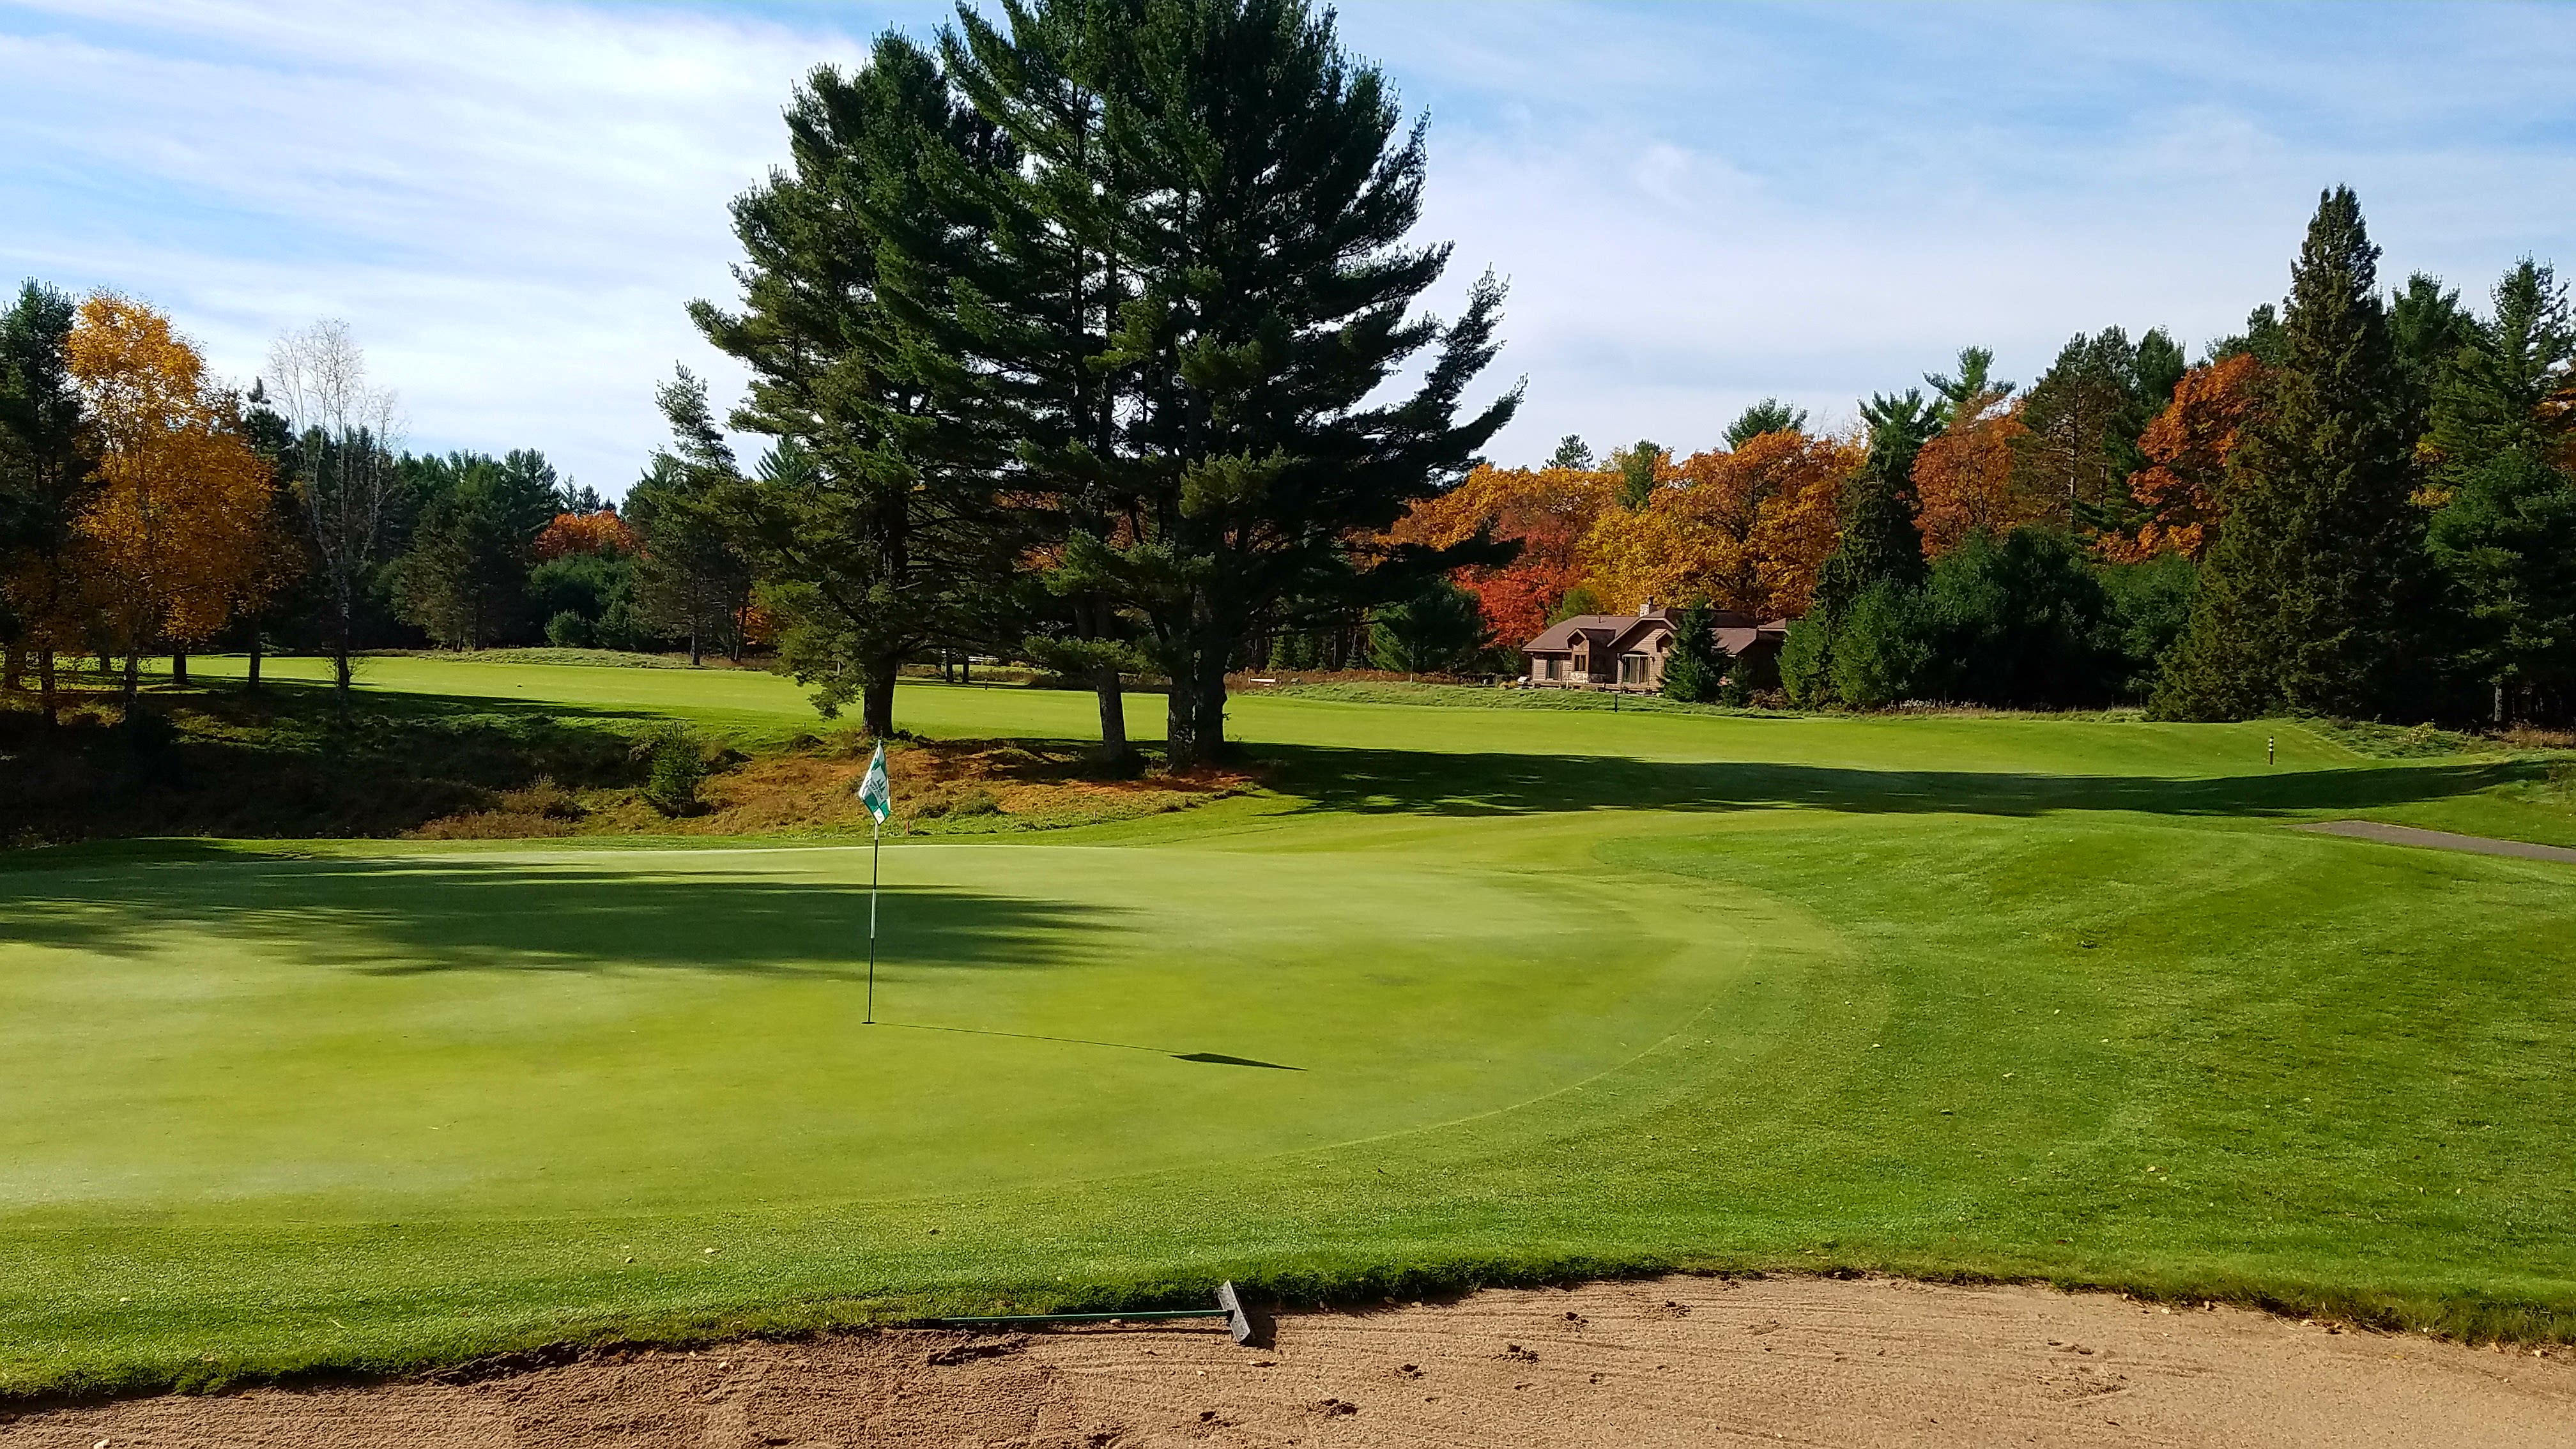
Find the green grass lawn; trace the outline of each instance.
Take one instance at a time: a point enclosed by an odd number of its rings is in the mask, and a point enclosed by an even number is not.
[[[2022,1277],[2236,1299],[2476,1335],[2576,1338],[2576,1136],[2566,1112],[2576,1017],[2576,869],[2314,836],[2281,828],[2307,817],[2468,818],[2541,839],[2569,818],[2536,763],[2495,756],[2375,761],[2302,729],[2019,718],[1786,718],[1489,707],[1432,690],[1417,704],[1252,696],[1232,712],[1278,789],[1170,816],[994,843],[889,844],[879,1019],[863,1026],[866,851],[766,842],[588,848],[313,843],[83,848],[19,856],[0,878],[0,1303],[0,1392],[222,1383],[316,1367],[397,1368],[551,1341],[782,1330],[944,1311],[1185,1299],[1227,1275],[1297,1299],[1681,1266]],[[812,727],[794,687],[751,673],[373,660],[368,687],[678,715],[753,733]],[[1083,737],[1087,696],[906,685],[901,722],[927,733]]]

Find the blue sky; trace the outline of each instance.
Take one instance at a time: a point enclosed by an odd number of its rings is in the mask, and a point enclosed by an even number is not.
[[[2028,381],[2073,331],[2165,325],[2194,348],[2277,295],[2319,187],[2356,186],[2394,279],[2428,269],[2477,297],[2519,255],[2576,265],[2576,8],[2560,6],[1936,7],[1408,3],[1344,5],[1343,32],[1432,123],[1428,236],[1457,243],[1446,306],[1489,264],[1514,286],[1496,384],[1526,375],[1529,401],[1495,455],[1532,460],[1575,431],[1602,448],[1643,435],[1686,451],[1711,444],[1745,402],[1776,393],[1839,423],[1867,391],[1905,387],[1971,342],[1997,348],[2002,376]],[[681,314],[686,299],[731,295],[726,202],[783,156],[778,112],[795,77],[817,61],[849,62],[887,24],[927,34],[948,10],[936,5],[437,4],[0,2],[0,275],[130,290],[170,309],[228,375],[248,379],[275,333],[325,316],[347,319],[405,408],[413,447],[541,448],[581,481],[620,492],[659,438],[649,387],[679,362],[733,385]]]

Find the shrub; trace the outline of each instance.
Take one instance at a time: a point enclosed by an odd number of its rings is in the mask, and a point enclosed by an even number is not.
[[[699,789],[708,772],[704,750],[685,728],[674,725],[648,736],[642,746],[649,764],[644,797],[658,809],[669,815],[690,814],[700,808]]]
[[[554,614],[546,625],[545,636],[550,644],[562,648],[592,648],[596,638],[596,630],[591,620],[575,611],[565,610]]]
[[[1912,696],[1933,659],[1930,619],[1922,592],[1894,579],[1882,579],[1861,592],[1832,642],[1830,672],[1833,695],[1856,708],[1880,708]]]
[[[1822,619],[1813,617],[1792,623],[1778,658],[1783,690],[1789,701],[1800,708],[1817,708],[1832,701],[1832,687],[1830,675],[1831,650],[1828,627]]]
[[[1415,673],[1448,673],[1470,668],[1492,642],[1492,630],[1483,617],[1476,594],[1444,578],[1430,579],[1415,596],[1374,613],[1371,630],[1371,653],[1384,668]]]
[[[950,804],[948,813],[953,817],[964,817],[1002,814],[999,798],[988,788],[977,786],[963,791]]]

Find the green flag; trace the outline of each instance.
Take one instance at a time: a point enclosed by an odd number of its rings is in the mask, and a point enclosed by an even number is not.
[[[891,808],[890,785],[887,773],[884,747],[881,742],[876,748],[858,792],[860,800],[881,826],[890,816]]]

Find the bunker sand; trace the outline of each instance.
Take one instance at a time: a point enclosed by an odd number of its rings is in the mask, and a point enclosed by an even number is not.
[[[623,1353],[478,1381],[144,1400],[36,1413],[0,1423],[0,1446],[286,1446],[290,1449],[715,1449],[881,1445],[1146,1446],[1693,1446],[1740,1443],[1895,1446],[2216,1444],[2565,1446],[2576,1438],[2576,1367],[2566,1350],[2486,1349],[2301,1324],[2240,1310],[2172,1308],[2029,1287],[1949,1287],[1884,1280],[1673,1278],[1566,1290],[1492,1291],[1446,1305],[1282,1316],[1273,1348],[1242,1350],[1212,1329],[1138,1327],[1008,1336],[898,1331],[677,1353]]]

